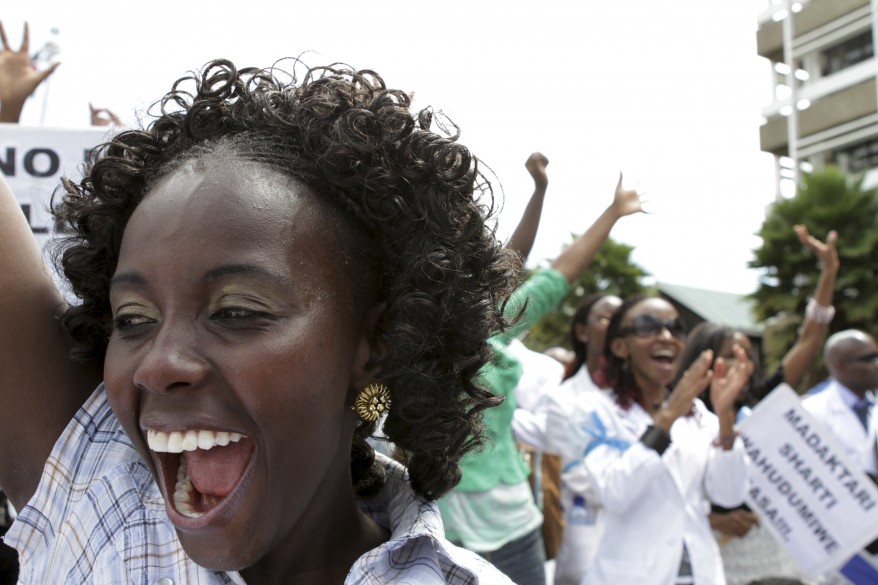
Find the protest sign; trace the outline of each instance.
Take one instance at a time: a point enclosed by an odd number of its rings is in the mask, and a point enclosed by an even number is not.
[[[106,128],[72,129],[61,129],[23,126],[15,124],[0,124],[0,169],[20,203],[34,234],[41,246],[53,235],[54,229],[50,208],[52,194],[59,185],[62,176],[78,181],[81,176],[81,166],[89,149],[106,140],[112,131]]]
[[[748,497],[746,502],[759,517],[761,522],[790,553],[805,575],[812,578],[838,568],[878,535],[878,489],[863,471],[856,467],[836,438],[802,407],[800,397],[785,383],[763,399],[739,428],[750,461]]]

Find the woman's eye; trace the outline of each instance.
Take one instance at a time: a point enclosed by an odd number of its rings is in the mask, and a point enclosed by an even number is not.
[[[113,320],[113,328],[122,331],[153,322],[150,318],[142,315],[134,314],[122,314],[116,316]]]
[[[264,313],[250,309],[235,307],[229,307],[217,310],[212,317],[213,319],[226,320],[232,320],[251,319],[257,317],[264,316]]]

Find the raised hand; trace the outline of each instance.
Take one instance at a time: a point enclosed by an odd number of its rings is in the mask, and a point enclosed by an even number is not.
[[[18,51],[11,50],[1,22],[0,24],[0,73],[0,122],[17,122],[25,100],[32,94],[39,85],[55,71],[60,63],[55,63],[41,71],[35,69],[28,54],[29,46],[29,28],[25,22],[22,43]]]
[[[714,377],[710,367],[713,356],[712,350],[705,350],[683,375],[666,400],[653,416],[655,424],[669,433],[674,420],[688,413],[691,409],[694,401],[707,387]]]
[[[839,260],[836,247],[837,237],[837,232],[834,230],[830,231],[825,242],[823,242],[810,234],[806,226],[801,224],[793,227],[801,243],[807,248],[814,252],[824,269],[829,270],[837,269],[839,265]]]
[[[642,206],[643,202],[640,195],[636,189],[625,189],[623,186],[623,176],[620,171],[619,179],[616,187],[613,204],[615,210],[619,217],[623,217],[638,212],[645,212]]]
[[[105,108],[95,108],[90,102],[89,104],[91,119],[91,124],[94,126],[108,126],[112,125],[121,127],[122,123],[118,116],[110,110]]]
[[[546,168],[550,161],[541,152],[533,152],[528,158],[525,164],[528,171],[532,177],[537,188],[546,189],[548,182]]]
[[[734,420],[735,404],[749,380],[751,372],[750,365],[746,352],[741,346],[736,344],[733,348],[735,358],[731,366],[722,358],[718,358],[714,365],[714,378],[710,386],[710,398],[717,415],[721,417],[725,414],[729,414]]]

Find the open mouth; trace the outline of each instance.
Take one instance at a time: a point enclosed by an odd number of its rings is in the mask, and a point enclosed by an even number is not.
[[[148,429],[147,434],[148,446],[158,457],[161,467],[161,474],[165,484],[165,493],[171,495],[166,504],[186,518],[198,519],[221,507],[222,503],[233,493],[247,475],[255,448],[254,441],[239,433],[207,430],[192,430],[167,432]]]
[[[671,366],[676,358],[675,352],[671,350],[667,350],[663,349],[655,352],[651,355],[652,359],[658,362],[664,366]]]

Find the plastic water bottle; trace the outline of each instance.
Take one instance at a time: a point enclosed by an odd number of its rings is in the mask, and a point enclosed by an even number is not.
[[[590,525],[594,523],[594,516],[587,503],[581,495],[575,495],[573,499],[573,506],[568,516],[568,520],[571,525]]]

